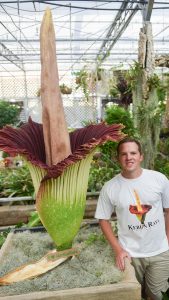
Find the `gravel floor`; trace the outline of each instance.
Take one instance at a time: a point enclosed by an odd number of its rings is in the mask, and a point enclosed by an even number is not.
[[[97,226],[95,225],[86,225],[85,227],[81,228],[74,242],[74,246],[80,248],[80,254],[76,257],[67,261],[56,268],[34,279],[27,280],[7,286],[0,286],[0,296],[12,295],[28,293],[29,292],[66,289],[78,287],[84,287],[101,285],[115,283],[122,279],[122,274],[114,265],[114,257],[113,252]],[[17,268],[23,264],[38,260],[49,251],[54,248],[53,243],[48,234],[44,232],[36,232],[32,233],[28,231],[20,233],[16,233],[12,239],[10,246],[4,256],[4,260],[0,267],[0,277],[1,277],[11,270]]]

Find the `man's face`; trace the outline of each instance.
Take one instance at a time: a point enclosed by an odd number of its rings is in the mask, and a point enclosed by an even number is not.
[[[143,155],[139,153],[138,145],[134,142],[126,142],[128,143],[121,144],[119,151],[118,158],[118,160],[122,169],[122,174],[126,175],[135,174],[137,177],[139,170],[140,172],[141,167],[140,165],[143,159]]]

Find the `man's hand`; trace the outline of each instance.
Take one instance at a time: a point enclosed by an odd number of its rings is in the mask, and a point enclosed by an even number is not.
[[[110,223],[108,220],[99,220],[100,225],[103,232],[105,236],[109,242],[111,246],[115,253],[115,260],[117,268],[118,268],[122,271],[126,270],[125,269],[125,258],[128,258],[131,262],[131,258],[128,252],[123,249],[119,243],[114,233]]]
[[[117,268],[121,270],[122,271],[126,270],[125,269],[125,258],[128,258],[131,262],[131,258],[128,252],[122,249],[120,251],[116,253],[115,260],[115,261]]]

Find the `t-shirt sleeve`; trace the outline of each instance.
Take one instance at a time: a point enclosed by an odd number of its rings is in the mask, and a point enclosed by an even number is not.
[[[164,176],[163,183],[163,191],[162,198],[163,208],[169,208],[169,181],[166,176]]]
[[[103,219],[108,220],[110,219],[113,211],[114,211],[114,207],[111,201],[107,191],[107,185],[104,185],[100,193],[97,205],[95,214],[95,218],[99,219]]]

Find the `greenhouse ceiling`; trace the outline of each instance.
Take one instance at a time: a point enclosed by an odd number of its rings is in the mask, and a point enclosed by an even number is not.
[[[98,64],[105,68],[128,68],[137,58],[139,31],[145,21],[151,21],[152,25],[154,41],[154,50],[156,56],[169,53],[169,0],[151,0],[147,1],[141,0],[120,1],[116,0],[78,1],[70,1],[64,0],[60,1],[54,0],[32,1],[18,0],[16,1],[8,0],[6,1],[0,1],[0,68],[1,76],[17,76],[23,72],[30,75],[40,74],[40,44],[39,40],[40,30],[40,26],[45,9],[49,6],[52,11],[56,37],[57,57],[60,79],[70,76],[85,66],[94,68]]]

